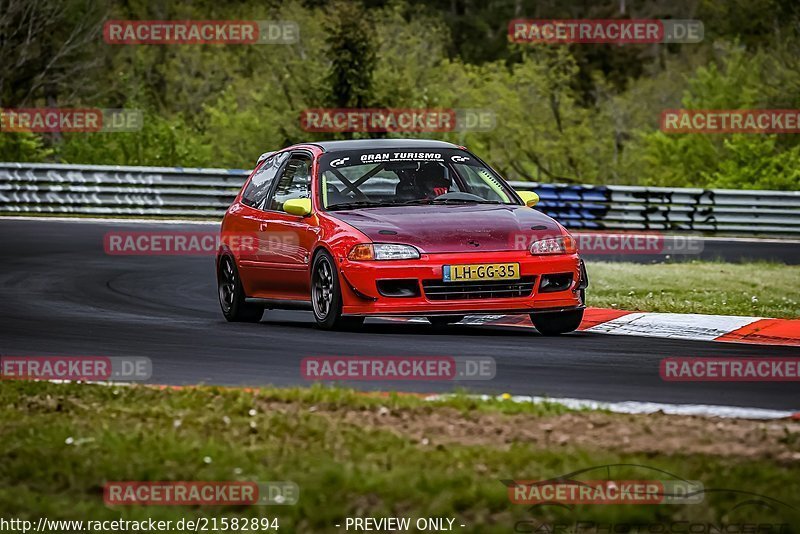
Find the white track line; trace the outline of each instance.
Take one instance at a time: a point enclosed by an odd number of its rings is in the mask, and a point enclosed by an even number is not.
[[[540,404],[558,404],[574,410],[588,409],[593,410],[606,410],[614,413],[631,414],[651,414],[661,412],[668,415],[698,416],[709,417],[767,420],[797,417],[797,412],[780,410],[713,405],[683,404],[674,404],[634,401],[606,402],[583,399],[565,398],[555,398],[536,396],[511,396],[509,400],[513,402]],[[475,398],[485,401],[502,398],[487,395],[476,395]],[[431,401],[448,397],[448,395],[434,395],[426,398]]]

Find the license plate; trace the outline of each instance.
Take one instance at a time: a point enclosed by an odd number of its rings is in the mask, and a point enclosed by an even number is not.
[[[518,263],[504,263],[500,264],[477,264],[447,265],[443,266],[443,281],[448,282],[470,281],[491,280],[516,279],[520,279],[520,269]]]

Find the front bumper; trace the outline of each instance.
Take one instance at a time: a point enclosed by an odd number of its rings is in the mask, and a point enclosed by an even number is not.
[[[379,315],[383,316],[489,314],[513,314],[560,311],[584,307],[581,295],[585,282],[580,258],[578,254],[532,256],[515,251],[507,252],[426,254],[415,260],[363,261],[352,261],[346,258],[338,259],[343,298],[343,314],[357,316]],[[527,280],[533,279],[532,291],[528,295],[495,297],[494,292],[484,292],[481,298],[455,298],[451,300],[440,300],[427,294],[423,286],[423,281],[442,283],[444,265],[488,263],[513,263],[519,263],[521,278]],[[416,284],[418,291],[411,296],[385,296],[378,290],[378,281],[401,280]],[[566,289],[549,292],[541,288],[543,276],[569,273],[573,276]]]

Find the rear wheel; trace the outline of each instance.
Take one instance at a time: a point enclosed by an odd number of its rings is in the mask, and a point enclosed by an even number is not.
[[[557,335],[574,331],[579,327],[583,317],[584,310],[582,309],[568,311],[547,313],[536,313],[530,315],[532,323],[540,333],[546,336]]]
[[[264,306],[246,303],[244,292],[234,260],[231,256],[225,255],[220,259],[217,273],[219,301],[224,316],[228,322],[259,322],[263,316]]]
[[[342,317],[342,299],[341,288],[332,257],[325,250],[316,255],[312,268],[311,287],[311,296],[314,315],[318,326],[326,330],[356,328],[362,325],[364,321],[364,317]]]
[[[456,323],[464,319],[465,316],[461,315],[446,315],[442,316],[428,316],[427,318],[430,323],[435,327],[442,327]]]

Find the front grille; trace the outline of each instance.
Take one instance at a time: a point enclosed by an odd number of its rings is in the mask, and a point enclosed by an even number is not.
[[[531,296],[535,282],[536,276],[530,276],[515,280],[478,281],[466,282],[444,282],[440,280],[422,280],[424,293],[428,300],[436,301],[451,300],[475,300],[505,298],[517,298]]]

